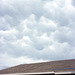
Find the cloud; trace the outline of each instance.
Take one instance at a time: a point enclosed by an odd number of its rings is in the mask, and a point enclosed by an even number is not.
[[[75,6],[75,0],[72,0],[72,5]]]
[[[1,58],[0,61],[2,61],[2,62],[0,62],[0,69],[4,69],[4,68],[7,68],[13,66],[21,64],[36,63],[37,62],[39,63],[39,62],[44,62],[46,60],[40,59],[40,60],[35,60],[36,59],[29,58],[25,56],[23,57],[22,55],[21,57],[15,58],[10,55],[10,56],[8,54],[5,53],[4,55],[3,54],[0,54],[0,57]],[[5,64],[6,66],[2,65]],[[9,58],[9,59],[8,58]],[[8,60],[7,60],[8,59]],[[10,61],[11,61],[11,62]],[[14,61],[14,62],[13,61]],[[10,62],[10,63],[9,63]]]
[[[6,66],[11,66],[24,63],[28,63],[41,61],[54,60],[59,60],[64,59],[75,58],[74,54],[75,50],[75,30],[75,12],[74,1],[72,0],[52,0],[31,0],[33,1],[27,0],[7,0],[1,0],[0,3],[0,58],[3,58],[1,59],[0,60],[0,64]],[[8,59],[10,60],[5,60]],[[13,61],[15,62],[12,62]],[[11,63],[8,63],[9,62]]]

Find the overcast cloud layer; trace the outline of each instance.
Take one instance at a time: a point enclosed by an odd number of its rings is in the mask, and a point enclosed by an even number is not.
[[[75,58],[75,0],[0,0],[0,69],[20,64],[29,63],[39,62],[44,61],[48,61],[59,60]]]

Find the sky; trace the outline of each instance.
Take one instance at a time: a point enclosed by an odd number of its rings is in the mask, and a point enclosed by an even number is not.
[[[40,62],[52,61],[68,59],[75,59],[75,0],[0,0],[0,69],[2,69],[13,66],[21,64],[26,64]]]

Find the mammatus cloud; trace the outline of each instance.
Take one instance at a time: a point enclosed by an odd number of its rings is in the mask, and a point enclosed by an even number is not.
[[[58,60],[66,59],[75,58],[75,40],[75,4],[74,6],[75,1],[73,0],[37,0],[31,0],[33,1],[27,0],[7,0],[1,0],[0,3],[0,59],[0,65],[5,66],[12,66],[20,64],[29,63],[45,61]],[[11,63],[8,63],[9,62]]]

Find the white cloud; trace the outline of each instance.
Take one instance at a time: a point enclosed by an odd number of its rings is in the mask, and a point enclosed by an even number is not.
[[[57,60],[62,59],[75,58],[74,52],[75,52],[75,32],[75,9],[74,5],[73,0],[38,0],[31,0],[33,1],[27,0],[7,0],[1,0],[0,3],[0,58],[4,58],[2,59],[0,59],[2,65],[7,66],[9,66],[24,63],[36,62],[45,60]],[[9,61],[10,63],[10,64],[8,63]],[[10,60],[5,60],[8,59]],[[15,62],[12,62],[13,61]]]
[[[46,60],[41,59],[37,60],[32,58],[28,58],[27,56],[23,56],[16,58],[12,57],[12,56],[5,53],[6,54],[0,54],[0,59],[1,57],[0,62],[1,60],[0,65],[0,69],[2,69],[14,66],[21,64],[36,63],[37,62],[44,62]],[[7,61],[7,59],[8,59],[8,60]],[[9,64],[9,62],[10,62],[10,63]],[[4,64],[4,65],[3,66],[3,64]],[[7,66],[4,66],[5,65]]]
[[[13,28],[13,29],[3,31],[2,29],[0,32],[0,36],[4,38],[5,40],[6,38],[6,41],[10,40],[11,41],[16,39],[16,34],[19,32],[17,30]]]
[[[75,0],[72,0],[72,5],[75,6]]]

